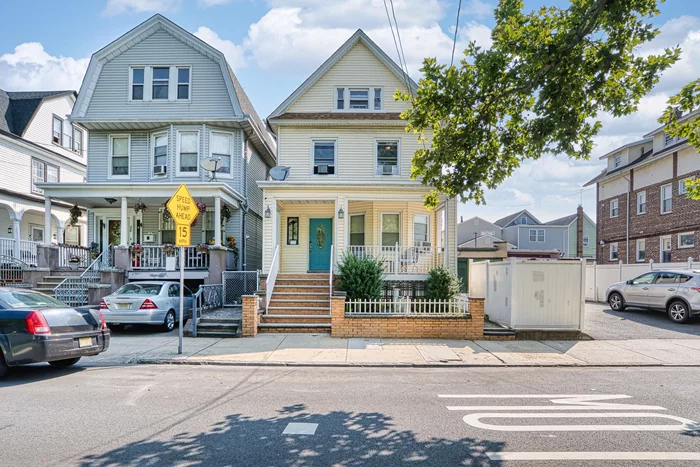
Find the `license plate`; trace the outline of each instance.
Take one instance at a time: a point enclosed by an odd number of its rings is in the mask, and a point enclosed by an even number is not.
[[[81,337],[83,338],[79,338],[79,347],[89,347],[93,345],[92,342],[92,338],[90,337]]]
[[[118,309],[129,309],[131,308],[131,304],[129,303],[116,303],[117,310]]]

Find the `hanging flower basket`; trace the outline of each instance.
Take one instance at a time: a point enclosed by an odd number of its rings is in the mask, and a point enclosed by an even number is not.
[[[232,250],[233,252],[234,257],[234,261],[237,262],[238,261],[239,251],[235,237],[231,236],[227,236],[229,237],[226,237],[226,246]]]
[[[138,254],[142,252],[143,252],[143,246],[139,244],[134,244],[136,245],[132,245],[131,250],[133,253]]]
[[[175,252],[175,249],[174,245],[167,243],[163,245],[163,250],[165,254],[171,254]]]
[[[228,222],[232,216],[232,214],[229,207],[225,204],[221,207],[220,213],[222,219],[224,223]]]
[[[81,217],[82,213],[81,209],[76,204],[69,210],[70,215],[69,225],[74,226],[78,223],[78,219]]]
[[[205,213],[207,208],[206,204],[202,202],[197,202],[196,205],[200,212],[201,213]]]
[[[196,246],[196,251],[199,253],[207,253],[209,249],[209,246],[206,244],[200,244]]]
[[[139,201],[135,203],[133,208],[135,213],[144,212],[148,211],[147,210],[147,207],[145,203],[143,201],[139,200]]]

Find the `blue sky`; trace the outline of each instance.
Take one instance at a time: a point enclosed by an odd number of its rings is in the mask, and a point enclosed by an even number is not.
[[[158,11],[224,52],[260,114],[265,117],[281,102],[357,28],[362,28],[394,59],[396,55],[382,0],[71,0],[67,2],[26,0],[3,2],[3,15],[13,21],[3,21],[3,32],[0,36],[0,88],[8,90],[33,89],[78,89],[90,55]],[[598,157],[612,149],[635,139],[655,126],[655,120],[669,95],[677,91],[682,84],[700,76],[700,65],[685,57],[672,71],[667,73],[652,94],[645,99],[637,114],[622,119],[600,116],[605,126],[598,139],[594,157],[589,161],[574,162],[562,157],[549,157],[526,163],[500,189],[487,193],[487,206],[462,205],[459,212],[465,217],[476,215],[492,220],[520,209],[527,209],[543,221],[573,213],[580,198],[580,186],[600,171],[602,164]],[[449,61],[458,1],[434,0],[393,0],[410,71],[417,80],[422,57],[433,56],[444,62]],[[700,2],[688,0],[670,0],[660,5],[663,14],[653,20],[663,31],[655,42],[639,53],[647,53],[658,48],[680,44],[686,57],[700,55]],[[495,0],[463,0],[458,39],[458,52],[470,39],[488,47]],[[595,190],[583,192],[584,207],[592,218],[595,214]],[[534,8],[546,3],[564,7],[569,2],[528,0],[525,7]]]

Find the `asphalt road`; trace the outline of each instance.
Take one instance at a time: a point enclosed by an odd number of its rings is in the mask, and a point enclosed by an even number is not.
[[[633,308],[629,308],[622,312],[613,312],[607,304],[587,302],[584,326],[584,332],[595,339],[602,340],[645,339],[691,339],[700,337],[700,319],[696,318],[685,324],[674,323],[668,317],[666,313],[655,311]]]
[[[144,465],[321,466],[396,465],[441,466],[464,465],[698,465],[700,445],[698,390],[700,386],[700,368],[492,368],[474,369],[300,368],[183,366],[80,367],[70,370],[55,370],[43,365],[14,369],[10,377],[0,382],[0,466],[72,465],[101,466]],[[632,397],[597,401],[592,399],[566,400],[565,395],[595,396],[624,395]],[[615,461],[620,457],[657,456],[657,461]],[[533,461],[498,461],[508,457],[535,456]],[[472,397],[476,395],[518,395],[511,399]],[[686,456],[686,461],[670,461],[662,458]],[[625,404],[621,406],[590,406],[596,404]],[[541,399],[522,396],[545,395]],[[568,456],[579,460],[562,461]]]

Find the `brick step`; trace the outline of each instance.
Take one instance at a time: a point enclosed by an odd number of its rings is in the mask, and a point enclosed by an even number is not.
[[[320,309],[298,308],[291,309],[284,307],[278,307],[267,310],[267,315],[284,315],[288,314],[305,315],[328,315],[330,312],[330,308]]]
[[[276,307],[321,307],[330,306],[330,299],[327,298],[325,299],[275,299],[273,298],[270,303],[271,306]]]
[[[328,300],[330,295],[329,292],[323,293],[301,292],[280,292],[274,291],[271,298],[273,300]]]
[[[240,336],[237,329],[235,331],[215,330],[200,330],[198,327],[197,333],[197,337],[202,337],[225,338],[235,338]]]
[[[326,310],[326,311],[330,310],[330,306],[291,306],[286,305],[282,306],[269,306],[267,310],[282,310],[280,309],[297,311],[306,310]]]
[[[307,324],[285,323],[260,323],[258,326],[258,333],[307,333],[330,332],[331,328],[331,324]]]
[[[291,323],[298,324],[331,324],[331,319],[330,315],[315,315],[317,316],[309,315],[266,315],[262,317],[262,323],[267,324],[287,324]]]
[[[297,278],[302,279],[318,279],[325,278],[327,281],[329,277],[329,273],[282,273],[277,275],[277,279],[293,279]]]
[[[323,293],[329,296],[330,294],[330,289],[328,285],[323,286],[321,285],[276,285],[274,288],[273,293],[284,292],[295,292],[318,293]]]
[[[300,285],[310,285],[329,286],[328,278],[324,279],[294,279],[290,278],[288,279],[282,278],[281,280],[279,277],[275,283],[275,287],[281,286]]]

